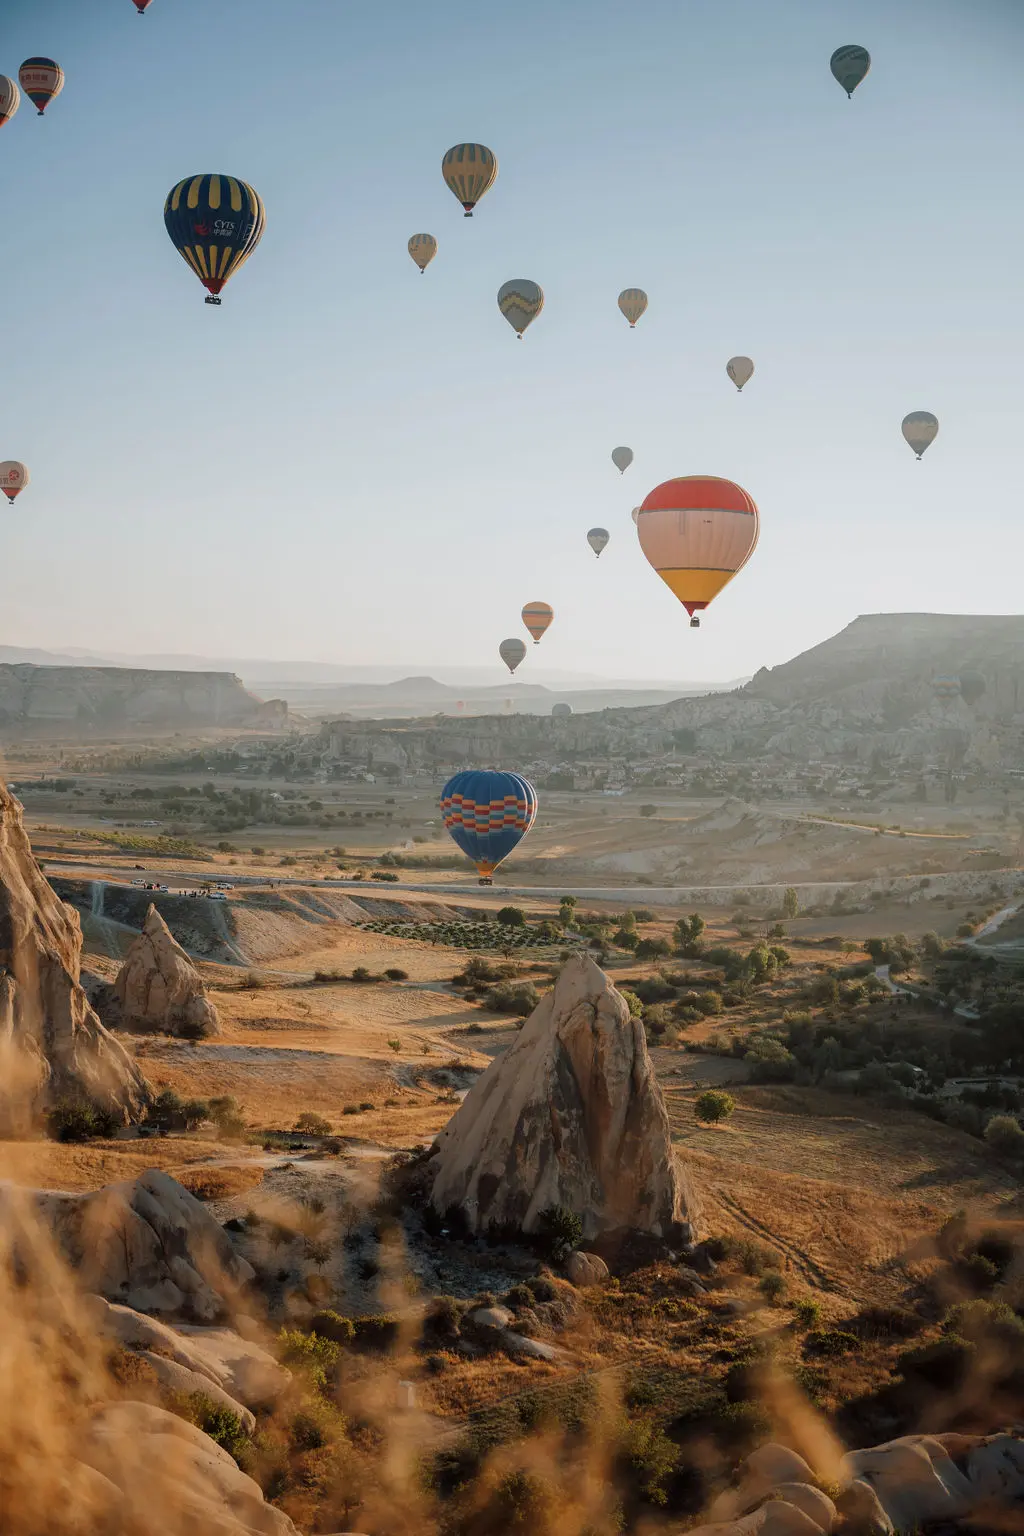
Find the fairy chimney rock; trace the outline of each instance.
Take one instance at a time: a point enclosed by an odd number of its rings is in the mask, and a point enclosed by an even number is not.
[[[529,1017],[512,1047],[488,1067],[437,1139],[431,1202],[440,1213],[458,1206],[472,1231],[509,1226],[527,1232],[537,1230],[541,1213],[551,1207],[565,1207],[581,1219],[586,1240],[611,1232],[634,1231],[668,1239],[696,1215],[696,1199],[674,1152],[666,1109],[652,1066],[641,1021],[631,1017],[625,1000],[591,958],[580,954],[567,961],[554,986]]]
[[[64,1098],[84,1098],[126,1123],[140,1118],[149,1096],[145,1080],[122,1045],[104,1027],[80,986],[81,930],[77,912],[59,899],[38,867],[24,828],[20,805],[0,781],[0,1134],[22,1133],[47,1107]]]
[[[114,984],[114,992],[123,1024],[197,1038],[219,1033],[219,1022],[216,1008],[207,998],[203,981],[186,952],[176,941],[155,906],[150,904],[140,936],[132,944]]]

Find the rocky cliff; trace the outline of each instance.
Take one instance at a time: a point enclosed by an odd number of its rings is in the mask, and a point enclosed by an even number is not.
[[[0,782],[0,1134],[26,1131],[37,1114],[61,1097],[84,1098],[128,1122],[139,1117],[148,1096],[145,1080],[119,1042],[106,1030],[88,1002],[80,983],[81,931],[77,912],[60,901],[40,872],[22,824],[20,807]]]
[[[0,665],[0,741],[51,733],[74,734],[112,733],[140,726],[155,729],[193,725],[235,726],[284,724],[288,707],[279,701],[263,702],[244,688],[239,678],[229,673],[146,670],[82,666],[42,667],[30,665]]]

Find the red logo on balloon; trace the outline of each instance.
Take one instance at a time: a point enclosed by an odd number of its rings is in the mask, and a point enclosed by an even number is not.
[[[194,226],[194,234],[202,239],[210,235],[210,229],[208,225],[203,224]]]

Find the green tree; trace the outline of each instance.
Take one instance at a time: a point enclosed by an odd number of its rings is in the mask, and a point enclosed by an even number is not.
[[[723,1090],[707,1090],[698,1097],[695,1106],[695,1116],[700,1123],[719,1123],[731,1117],[735,1109],[735,1102],[731,1095]]]
[[[792,919],[797,917],[799,913],[799,902],[797,893],[794,888],[790,887],[785,890],[783,898],[783,913],[786,918]]]
[[[655,816],[658,808],[652,804],[644,804],[639,809],[639,814],[641,817],[648,818]]]
[[[524,927],[526,923],[525,913],[520,908],[513,906],[505,906],[496,912],[496,922],[509,927]]]

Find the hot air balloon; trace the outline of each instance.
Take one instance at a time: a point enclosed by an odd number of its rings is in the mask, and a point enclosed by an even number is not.
[[[646,293],[638,288],[628,288],[621,292],[617,301],[619,309],[629,322],[631,328],[635,328],[636,323],[646,310],[648,306],[648,298]]]
[[[830,61],[831,73],[851,99],[853,92],[866,76],[870,69],[871,61],[868,51],[859,45],[843,45],[835,50]]]
[[[13,505],[16,498],[27,486],[30,481],[29,471],[25,465],[17,461],[7,461],[0,464],[0,489],[7,497],[9,502]]]
[[[960,679],[950,675],[941,675],[934,678],[932,682],[932,688],[936,697],[942,700],[951,700],[960,696],[961,690]]]
[[[515,636],[502,641],[499,646],[499,655],[509,669],[510,673],[514,673],[517,667],[523,660],[527,652],[525,642]]]
[[[635,526],[638,525],[638,520],[641,509],[640,507],[634,507],[631,511],[631,518]]]
[[[8,77],[0,74],[0,128],[16,114],[20,105],[21,97],[18,85]]]
[[[483,145],[467,143],[454,146],[444,156],[442,162],[442,175],[447,186],[463,206],[466,217],[471,217],[475,206],[493,184],[498,174],[498,163],[492,151]]]
[[[206,304],[221,305],[220,294],[226,283],[251,255],[261,239],[265,223],[265,211],[261,199],[251,187],[236,178],[218,174],[200,174],[179,182],[168,195],[164,211],[165,226],[173,244],[209,292]]]
[[[63,71],[55,61],[44,57],[36,57],[26,60],[21,66],[19,72],[19,80],[22,89],[38,109],[38,115],[43,116],[46,108],[63,90],[65,79]]]
[[[928,411],[918,411],[907,414],[902,423],[902,432],[905,439],[920,461],[924,452],[937,436],[939,425],[937,418]]]
[[[564,718],[573,715],[573,708],[568,702],[560,701],[552,705],[551,716],[554,718]]]
[[[737,356],[730,359],[726,366],[726,370],[729,377],[736,386],[737,390],[742,391],[743,386],[747,383],[754,373],[754,363],[749,357]]]
[[[422,276],[426,268],[435,257],[438,247],[436,239],[428,233],[419,233],[412,236],[408,242],[408,250],[411,257],[420,270]]]
[[[139,15],[143,16],[152,0],[132,0],[136,7]]]
[[[544,295],[540,286],[531,280],[518,279],[505,282],[498,292],[497,300],[500,311],[515,331],[520,341],[526,329],[543,309]]]
[[[961,674],[960,679],[960,693],[965,702],[970,706],[979,701],[985,694],[987,687],[985,679],[979,672],[969,671]]]
[[[632,449],[624,446],[614,448],[611,455],[613,464],[619,469],[620,473],[624,473],[633,461],[634,455]]]
[[[482,884],[492,884],[494,870],[515,848],[533,825],[537,812],[537,794],[530,782],[516,773],[488,770],[469,770],[455,774],[445,785],[440,796],[440,808],[445,826],[456,845],[475,863]]]
[[[521,616],[524,625],[533,638],[534,644],[538,644],[554,619],[554,611],[551,606],[546,603],[537,601],[528,603],[522,610]]]
[[[598,558],[609,542],[610,536],[607,530],[598,526],[588,531],[587,538],[588,543]]]
[[[646,558],[690,614],[692,627],[700,627],[696,612],[705,608],[751,557],[759,536],[759,513],[753,499],[738,485],[715,476],[688,476],[669,480],[656,487],[643,501],[636,517],[639,540]]]

